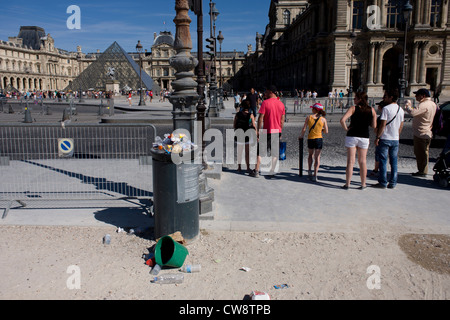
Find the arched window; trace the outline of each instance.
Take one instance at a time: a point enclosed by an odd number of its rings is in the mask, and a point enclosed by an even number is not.
[[[291,21],[291,16],[290,11],[286,9],[283,13],[283,21],[285,25],[289,25]]]

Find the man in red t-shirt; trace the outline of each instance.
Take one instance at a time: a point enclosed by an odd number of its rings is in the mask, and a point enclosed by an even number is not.
[[[272,85],[265,90],[265,99],[262,104],[259,113],[257,131],[258,143],[260,136],[260,130],[263,129],[267,130],[267,155],[272,154],[271,170],[270,171],[273,176],[279,157],[279,150],[275,150],[271,153],[271,142],[281,138],[282,131],[285,119],[285,106],[281,101],[277,99],[276,92],[276,86]],[[259,154],[259,143],[258,145],[258,150],[257,163],[254,171],[250,175],[254,177],[259,177],[259,172],[261,161],[261,157]]]

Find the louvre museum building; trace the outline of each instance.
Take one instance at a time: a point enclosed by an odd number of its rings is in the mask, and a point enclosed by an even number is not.
[[[285,91],[297,89],[314,90],[324,97],[331,91],[365,90],[371,96],[381,96],[384,89],[399,87],[399,80],[404,80],[406,96],[422,86],[440,92],[444,96],[450,96],[450,6],[448,0],[266,0],[264,5],[268,7],[268,21],[265,30],[256,30],[255,44],[248,44],[247,52],[223,52],[216,61],[217,79],[228,90],[248,90],[252,87],[259,88],[272,84]],[[118,43],[111,43],[110,47],[94,53],[83,53],[81,47],[77,47],[75,52],[55,48],[55,40],[41,27],[20,27],[19,35],[0,41],[0,90],[16,89],[20,91],[80,89],[86,90],[90,88],[101,89],[107,79],[108,60],[114,60],[117,77],[121,85],[137,89],[138,53],[125,53]],[[174,37],[169,31],[153,34],[153,46],[142,54],[144,77],[142,85],[171,90],[171,83],[175,78],[175,70],[169,65],[169,58],[175,54],[173,47]],[[211,70],[209,57],[205,55],[206,71]],[[100,78],[100,82],[91,83],[92,78]]]
[[[303,89],[315,90],[322,96],[326,96],[329,91],[342,90],[346,93],[351,83],[353,91],[362,90],[367,91],[370,96],[382,96],[383,89],[398,87],[404,64],[407,96],[420,87],[426,87],[432,90],[441,90],[442,95],[450,96],[450,33],[449,0],[409,0],[410,10],[408,21],[404,17],[406,0],[312,0],[308,1],[290,0],[271,0],[269,12],[269,20],[264,34],[257,33],[255,52],[247,57],[245,65],[238,75],[236,80],[241,87],[259,86],[273,83],[284,90]],[[406,47],[406,60],[402,57]]]
[[[169,58],[176,54],[174,48],[174,37],[168,30],[150,36],[154,42],[150,50],[143,50],[142,54],[135,52],[126,52],[117,42],[113,42],[103,52],[83,53],[81,46],[77,46],[75,52],[60,49],[55,46],[55,39],[42,28],[34,26],[22,26],[17,37],[9,37],[8,41],[0,40],[0,91],[35,91],[70,90],[74,91],[91,89],[98,90],[105,90],[105,84],[110,78],[108,74],[109,67],[115,69],[115,79],[120,82],[120,88],[138,90],[140,83],[140,70],[139,65],[142,61],[142,71],[143,88],[155,90],[165,89],[172,90],[171,82],[175,80],[175,69],[170,66]],[[221,58],[216,61],[216,69],[222,75],[217,78],[224,84],[228,83],[244,64],[244,52],[231,51],[233,52],[222,52]],[[204,57],[208,71],[211,63],[205,52]],[[191,55],[196,56],[195,51]]]

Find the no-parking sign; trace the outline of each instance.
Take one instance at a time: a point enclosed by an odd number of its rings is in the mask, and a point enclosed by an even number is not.
[[[73,155],[74,147],[74,143],[73,139],[69,139],[65,138],[63,139],[58,139],[58,148],[59,156],[62,157],[72,157]]]

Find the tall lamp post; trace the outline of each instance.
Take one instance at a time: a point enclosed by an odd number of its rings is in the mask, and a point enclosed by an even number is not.
[[[353,87],[353,81],[352,77],[353,71],[353,47],[356,36],[356,34],[354,31],[354,27],[351,34],[350,33],[350,38],[352,43],[351,50],[351,62],[349,78],[349,87],[348,91],[347,106],[345,107],[349,108],[352,103]]]
[[[402,10],[403,16],[405,23],[404,41],[403,56],[402,70],[401,75],[401,79],[399,79],[400,92],[399,97],[399,104],[403,104],[405,99],[405,93],[408,82],[406,78],[406,66],[407,60],[406,55],[407,49],[406,44],[407,46],[407,35],[409,24],[410,16],[412,12],[413,8],[409,1],[410,0],[406,0],[406,3],[403,5]]]
[[[138,42],[136,46],[136,49],[139,55],[139,59],[140,77],[140,86],[139,90],[140,94],[140,100],[138,105],[141,106],[146,105],[144,99],[143,100],[142,87],[142,57],[143,47],[139,39]]]
[[[217,117],[218,113],[217,98],[217,86],[216,63],[216,42],[215,31],[216,27],[215,22],[220,12],[216,8],[215,3],[210,0],[210,13],[209,11],[210,19],[210,37],[206,40],[211,43],[207,47],[211,50],[207,53],[211,55],[211,70],[210,93],[210,104],[208,113],[209,117]]]
[[[217,39],[219,42],[219,46],[220,48],[219,53],[220,51],[219,60],[219,107],[220,109],[224,109],[223,100],[223,86],[222,67],[222,45],[224,38],[222,32],[223,31],[219,31],[219,36],[218,34]]]
[[[219,42],[220,46],[219,65],[219,85],[221,89],[223,85],[222,74],[222,45],[224,38],[222,32],[223,31],[219,31],[219,35],[218,35],[217,39]]]
[[[81,75],[82,71],[82,56],[80,51],[77,55],[77,61],[79,64],[79,75]],[[81,85],[81,77],[79,77],[80,79],[79,96],[79,103],[83,103],[84,102],[83,97]]]
[[[189,5],[191,10],[196,14],[197,18],[197,42],[198,56],[197,79],[198,86],[197,88],[197,92],[199,96],[199,101],[197,107],[197,120],[201,122],[202,128],[202,138],[206,130],[205,125],[205,113],[206,109],[205,100],[205,87],[206,83],[205,74],[203,54],[203,7],[202,0],[189,0]],[[202,139],[202,153],[203,155],[206,146],[206,142]],[[207,167],[202,156],[203,166]]]
[[[189,7],[197,15],[197,35],[198,57],[197,80],[198,85],[197,88],[197,92],[199,96],[197,107],[197,121],[201,122],[202,129],[201,127],[202,169],[199,175],[200,205],[199,215],[204,214],[212,211],[212,205],[214,198],[214,190],[207,185],[207,178],[204,172],[204,170],[210,169],[205,160],[204,153],[206,146],[206,142],[203,138],[205,131],[205,113],[206,109],[205,100],[205,87],[206,83],[205,74],[205,69],[203,55],[203,7],[202,0],[189,0]]]

